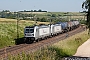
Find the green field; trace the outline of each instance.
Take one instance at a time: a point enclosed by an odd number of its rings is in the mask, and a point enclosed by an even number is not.
[[[37,18],[44,18],[42,17],[49,18],[62,18],[67,20],[71,19],[75,19],[84,20],[84,14],[86,13],[74,12],[45,12],[47,13],[39,12],[34,13],[36,12],[22,12],[22,14],[35,14]],[[51,15],[53,15],[54,13],[55,17],[51,17]]]
[[[35,18],[37,18],[37,21],[42,21],[44,20],[39,20],[43,18],[46,20],[43,21],[46,21],[50,22],[51,18],[52,19],[52,23],[55,23],[59,21],[66,21],[75,20],[79,20],[82,24],[82,20],[83,21],[87,20],[85,14],[86,13],[74,12],[48,12],[44,13],[41,14],[39,13],[40,14],[35,14]]]

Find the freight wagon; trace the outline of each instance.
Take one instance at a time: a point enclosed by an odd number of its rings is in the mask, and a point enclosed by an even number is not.
[[[68,26],[67,22],[59,22],[55,24],[61,24],[61,25],[63,32],[66,32],[68,27]]]

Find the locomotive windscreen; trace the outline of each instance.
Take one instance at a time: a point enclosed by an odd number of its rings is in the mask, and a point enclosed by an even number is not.
[[[34,29],[32,28],[27,28],[25,31],[25,33],[34,33]]]

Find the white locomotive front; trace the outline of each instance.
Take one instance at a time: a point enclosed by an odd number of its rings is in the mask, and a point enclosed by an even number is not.
[[[41,26],[35,26],[29,27],[25,27],[24,32],[24,37],[25,39],[24,38],[25,42],[38,40],[39,39],[43,39],[50,36],[50,27],[48,26],[43,25]]]
[[[35,37],[34,33],[35,31],[35,27],[34,26],[32,27],[25,27],[24,32],[25,41],[26,40],[35,40],[35,38],[33,37]]]

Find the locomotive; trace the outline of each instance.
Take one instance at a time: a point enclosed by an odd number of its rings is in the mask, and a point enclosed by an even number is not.
[[[76,28],[79,27],[79,23],[80,25],[79,21],[75,20],[77,21],[73,20],[75,21],[64,22],[60,22],[53,24],[47,25],[33,26],[26,26],[24,29],[24,38],[25,42],[30,42],[37,41],[50,37],[52,37],[61,33],[67,32]]]

